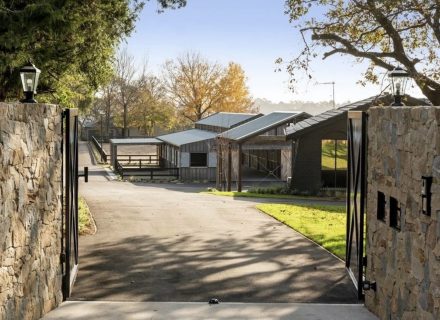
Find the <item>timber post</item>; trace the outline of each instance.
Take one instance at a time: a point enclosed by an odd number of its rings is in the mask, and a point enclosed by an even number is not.
[[[232,149],[231,143],[228,143],[228,164],[227,181],[227,191],[230,192],[232,187],[232,152],[231,147]]]
[[[238,144],[238,184],[237,189],[238,192],[242,192],[242,144],[240,144],[242,143]]]

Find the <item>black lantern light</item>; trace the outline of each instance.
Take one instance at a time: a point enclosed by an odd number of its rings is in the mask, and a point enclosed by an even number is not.
[[[395,67],[390,73],[389,71],[389,76],[391,84],[392,92],[395,100],[392,106],[403,106],[402,99],[402,97],[405,93],[406,85],[408,81],[409,77],[409,75],[406,71],[399,67]]]
[[[36,94],[37,87],[39,78],[41,71],[37,68],[30,62],[20,69],[20,75],[24,93],[26,98],[20,101],[26,103],[38,103],[34,98],[34,94]]]

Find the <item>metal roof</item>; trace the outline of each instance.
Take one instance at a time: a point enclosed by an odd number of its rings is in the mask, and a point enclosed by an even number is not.
[[[256,117],[262,116],[262,114],[241,113],[223,112],[218,112],[196,122],[196,124],[214,126],[228,129],[233,127],[236,125]]]
[[[288,137],[299,136],[317,128],[322,125],[326,125],[332,121],[340,119],[340,117],[344,116],[347,111],[365,110],[374,105],[390,105],[394,99],[392,95],[388,94],[382,94],[384,95],[375,96],[356,102],[345,105],[336,109],[329,110],[325,112],[300,122],[291,127],[287,128],[286,131]],[[430,104],[424,99],[416,98],[406,95],[405,98],[405,104],[413,106]]]
[[[212,139],[218,135],[216,133],[203,130],[195,129],[191,129],[189,130],[183,131],[170,134],[164,135],[157,137],[159,139],[165,142],[179,147],[183,145],[197,142]]]
[[[153,144],[154,145],[163,143],[162,141],[155,138],[127,138],[123,139],[110,139],[110,143],[116,145],[149,145]]]
[[[220,137],[225,138],[232,140],[238,141],[242,141],[261,134],[279,126],[301,115],[306,116],[311,116],[305,112],[295,111],[290,112],[284,111],[277,111],[258,118],[226,131],[219,135]]]
[[[311,129],[324,124],[328,122],[336,119],[344,115],[347,111],[361,109],[371,105],[376,102],[382,102],[391,98],[387,95],[382,96],[375,96],[356,102],[345,105],[336,109],[329,110],[325,112],[297,123],[297,124],[286,129],[287,137],[300,135],[306,132]]]

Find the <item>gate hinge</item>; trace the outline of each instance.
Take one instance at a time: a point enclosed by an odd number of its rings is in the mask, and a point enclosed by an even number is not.
[[[66,261],[66,257],[65,253],[61,253],[60,258],[61,263],[65,263]]]
[[[362,259],[362,264],[363,266],[367,266],[367,256],[364,256]]]

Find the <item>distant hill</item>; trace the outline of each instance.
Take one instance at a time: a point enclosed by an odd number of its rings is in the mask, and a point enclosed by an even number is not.
[[[280,102],[276,103],[266,99],[256,98],[254,104],[255,106],[259,108],[259,112],[265,114],[270,113],[276,111],[303,111],[308,113],[312,115],[315,115],[326,111],[332,109],[332,101],[310,102],[312,101],[300,101]],[[350,103],[348,102],[336,105],[337,107]]]

